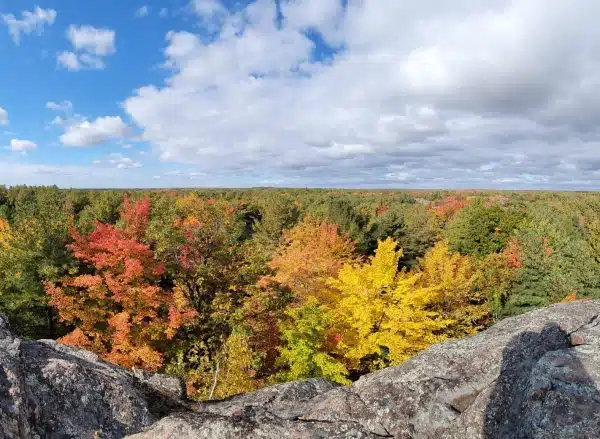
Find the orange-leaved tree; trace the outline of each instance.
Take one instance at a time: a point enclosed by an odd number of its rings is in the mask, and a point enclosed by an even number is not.
[[[195,317],[195,312],[188,305],[184,297],[161,288],[159,283],[165,267],[157,262],[150,247],[144,240],[151,203],[147,198],[134,203],[126,198],[118,226],[97,223],[93,232],[86,236],[72,230],[73,243],[69,246],[81,265],[80,275],[64,278],[56,284],[46,283],[45,289],[63,321],[76,327],[59,342],[94,351],[106,360],[127,367],[138,367],[150,370],[158,370],[164,362],[160,344],[173,337],[177,330]]]
[[[284,233],[282,245],[278,253],[272,260],[269,265],[275,273],[270,279],[290,289],[296,298],[304,302],[310,297],[316,298],[321,304],[328,305],[334,303],[338,294],[328,283],[328,279],[336,276],[344,264],[355,260],[355,244],[346,234],[340,233],[336,224],[324,222],[308,216],[295,227]]]

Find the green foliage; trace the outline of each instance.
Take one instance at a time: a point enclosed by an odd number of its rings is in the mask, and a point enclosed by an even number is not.
[[[53,338],[63,334],[65,329],[57,323],[56,313],[48,304],[48,299],[43,288],[43,282],[56,280],[74,270],[75,264],[71,254],[67,247],[71,240],[69,233],[70,215],[64,193],[53,187],[36,188],[18,187],[10,190],[7,197],[10,201],[12,223],[5,232],[4,247],[0,252],[0,310],[7,313],[16,328],[24,335],[39,338]]]
[[[428,250],[434,246],[440,235],[440,228],[438,219],[422,205],[416,204],[395,204],[386,208],[383,213],[372,218],[366,228],[365,237],[361,247],[369,254],[373,253],[377,246],[378,241],[388,238],[393,238],[403,250],[403,255],[400,261],[402,265],[409,267],[416,266],[418,258],[423,257]]]
[[[364,216],[357,212],[349,200],[342,198],[334,198],[314,207],[309,213],[320,219],[339,225],[341,231],[345,232],[352,240],[358,243],[365,243],[364,231],[363,229],[366,223]]]
[[[522,219],[522,214],[517,211],[504,209],[495,204],[487,207],[483,201],[478,199],[462,209],[448,225],[445,231],[445,235],[449,241],[452,250],[458,251],[462,254],[482,257],[491,253],[496,253],[501,251]]]
[[[123,199],[123,193],[119,191],[111,191],[100,191],[88,197],[88,203],[84,206],[77,209],[81,211],[78,216],[78,228],[84,233],[88,233],[93,230],[96,222],[100,222],[104,224],[116,224],[118,219]]]
[[[253,353],[249,345],[248,337],[242,332],[234,331],[223,344],[222,348],[211,357],[206,348],[201,342],[196,344],[184,354],[182,350],[170,365],[165,369],[169,373],[180,376],[185,380],[188,396],[196,400],[219,400],[235,395],[255,390],[259,383],[253,379],[254,374],[253,365]]]
[[[543,306],[558,302],[571,293],[576,292],[578,297],[600,298],[600,268],[594,257],[594,249],[586,240],[576,218],[566,213],[561,213],[547,205],[541,205],[532,211],[532,219],[518,231],[517,236],[522,248],[522,258],[523,266],[520,270],[503,311],[503,315],[512,315],[524,312],[536,307]]]
[[[295,380],[316,377],[322,377],[343,384],[348,384],[348,372],[342,363],[327,353],[325,344],[330,322],[330,317],[313,298],[304,306],[290,308],[286,313],[290,320],[282,323],[281,331],[284,342],[278,363],[285,369],[277,375],[277,379],[281,381]]]

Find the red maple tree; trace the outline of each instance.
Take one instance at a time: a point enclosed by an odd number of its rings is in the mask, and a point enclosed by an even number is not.
[[[46,283],[45,288],[50,297],[50,303],[58,309],[62,321],[75,325],[76,329],[58,341],[63,343],[91,350],[99,354],[105,360],[127,367],[138,367],[150,370],[157,370],[163,365],[163,357],[159,347],[161,343],[173,337],[178,328],[191,321],[196,314],[176,291],[163,290],[158,284],[165,269],[155,258],[150,247],[144,240],[151,205],[147,198],[134,203],[126,198],[118,227],[97,223],[93,232],[86,236],[72,230],[73,244],[69,246],[82,265],[81,274],[63,279],[57,284]]]

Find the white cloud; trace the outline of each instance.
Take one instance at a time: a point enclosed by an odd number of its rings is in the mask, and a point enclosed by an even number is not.
[[[143,166],[141,163],[119,153],[115,153],[111,154],[111,158],[112,157],[109,161],[109,163],[118,169],[123,169],[140,168]]]
[[[65,129],[71,126],[79,124],[86,121],[86,118],[81,115],[73,112],[73,103],[67,99],[63,101],[59,102],[50,101],[46,103],[46,108],[55,112],[62,113],[59,115],[55,116],[53,120],[48,124],[47,128],[54,126],[59,126]]]
[[[57,14],[55,10],[51,9],[43,9],[39,7],[35,7],[33,11],[23,11],[21,14],[21,19],[16,18],[13,14],[5,14],[1,16],[4,22],[8,27],[9,32],[13,40],[16,44],[20,44],[21,34],[28,35],[36,32],[39,36],[43,33],[46,25],[51,26],[55,21]]]
[[[136,17],[141,18],[148,16],[150,11],[149,7],[146,5],[144,5],[142,6],[136,10],[135,15]]]
[[[67,37],[75,49],[75,50],[88,52],[95,55],[104,56],[112,54],[116,52],[115,43],[115,39],[116,35],[115,31],[108,29],[96,28],[92,26],[77,26],[71,25],[67,31]]]
[[[108,116],[101,117],[92,122],[86,120],[69,126],[64,134],[60,136],[59,140],[63,145],[73,147],[83,147],[97,145],[104,143],[112,139],[122,139],[128,136],[130,131],[129,127],[123,121],[120,116]]]
[[[12,139],[10,143],[10,150],[13,152],[18,152],[25,153],[28,151],[33,150],[37,148],[37,144],[35,142],[27,140],[17,139]]]
[[[339,0],[288,0],[281,2],[282,23],[274,21],[278,13],[273,1],[259,0],[233,12],[215,0],[198,0],[190,2],[202,32],[168,32],[163,62],[171,71],[165,83],[142,86],[124,102],[125,111],[143,131],[143,139],[152,143],[162,160],[196,164],[208,173],[219,167],[240,171],[256,181],[284,179],[284,184],[320,183],[335,185],[380,184],[446,185],[485,186],[494,180],[533,185],[567,182],[577,176],[585,182],[600,166],[596,151],[600,144],[600,99],[595,91],[600,85],[600,31],[594,18],[600,9],[596,0],[530,0],[524,3],[505,0],[447,2],[428,0],[415,3],[368,0],[349,0],[345,9]],[[410,170],[399,172],[392,167],[411,163]],[[570,168],[560,163],[568,150]],[[322,39],[339,51],[324,47]]]
[[[72,52],[65,51],[57,55],[57,60],[58,64],[66,68],[71,71],[77,71],[81,70],[82,66],[76,53]]]
[[[219,0],[191,0],[191,5],[193,9],[198,15],[206,17],[207,16],[211,16],[217,13],[226,12],[226,9]]]
[[[71,113],[73,108],[73,105],[71,101],[66,100],[59,103],[54,102],[50,101],[46,103],[46,108],[55,111],[66,113]]]
[[[116,53],[116,32],[110,29],[96,28],[92,26],[77,26],[71,25],[68,29],[66,35],[68,39],[73,47],[74,51],[63,51],[57,55],[57,64],[71,71],[79,71],[83,69],[103,69],[105,66],[104,58],[115,53]]]
[[[4,108],[0,107],[0,126],[4,126],[8,125],[8,112]]]
[[[303,30],[312,28],[317,29],[330,41],[335,42],[338,38],[339,25],[341,25],[344,11],[340,0],[282,0],[281,4],[282,12],[285,18],[286,25],[294,29]]]

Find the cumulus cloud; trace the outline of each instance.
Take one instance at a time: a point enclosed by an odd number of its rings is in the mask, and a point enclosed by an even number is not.
[[[18,45],[21,39],[21,35],[29,35],[35,32],[40,36],[44,31],[46,26],[51,26],[55,21],[57,14],[55,10],[51,9],[43,9],[39,7],[35,7],[33,11],[23,11],[21,14],[21,20],[12,14],[3,14],[2,19],[7,26],[10,34],[14,42]]]
[[[8,125],[8,112],[4,108],[0,107],[0,126],[3,126]]]
[[[10,147],[9,147],[12,152],[18,152],[25,153],[28,151],[33,150],[37,148],[37,144],[35,142],[28,140],[16,139],[12,139],[10,143]]]
[[[127,124],[118,116],[106,116],[98,118],[92,122],[85,120],[78,123],[70,124],[67,128],[64,134],[60,136],[59,140],[63,145],[71,147],[84,147],[102,144],[112,139],[123,139],[129,135],[130,130]]]
[[[149,7],[146,5],[144,5],[142,6],[136,10],[135,15],[138,18],[142,18],[148,16],[150,11]]]
[[[600,161],[596,159],[600,138],[597,122],[600,112],[600,30],[595,22],[600,6],[595,0],[532,0],[525,2],[494,0],[487,2],[426,0],[416,3],[369,0],[284,0],[278,9],[272,1],[258,0],[245,7],[232,10],[215,0],[191,1],[201,32],[168,32],[163,65],[171,71],[165,83],[142,86],[124,102],[124,109],[143,131],[143,138],[153,144],[163,160],[196,164],[207,172],[219,168],[246,174],[254,183],[267,179],[290,185],[321,184],[336,186],[385,185],[441,187],[528,186],[568,186],[574,181],[589,188],[600,175]]]
[[[57,55],[57,64],[71,71],[78,71],[84,69],[94,69],[99,70],[105,68],[104,58],[116,52],[116,31],[102,28],[97,28],[88,25],[80,26],[70,25],[66,33],[67,38],[73,47],[73,51],[63,51]]]

